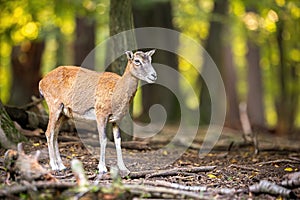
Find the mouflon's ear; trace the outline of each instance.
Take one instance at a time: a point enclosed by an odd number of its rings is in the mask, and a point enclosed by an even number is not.
[[[127,56],[128,61],[129,60],[133,60],[133,58],[134,56],[132,51],[126,51],[125,53]]]
[[[151,57],[155,52],[155,49],[151,50],[145,53],[147,54],[147,55]]]

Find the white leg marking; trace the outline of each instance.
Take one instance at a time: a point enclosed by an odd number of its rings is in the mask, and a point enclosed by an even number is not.
[[[99,174],[103,174],[107,172],[107,170],[105,162],[105,153],[107,142],[106,133],[105,131],[107,119],[100,119],[98,117],[97,124],[99,126],[97,126],[99,134],[100,148],[100,158],[98,166]]]
[[[124,176],[128,175],[130,172],[126,167],[123,160],[121,146],[121,140],[119,128],[117,125],[114,125],[113,127],[113,131],[114,139],[117,155],[117,163],[119,168],[121,172]]]
[[[66,169],[66,168],[63,163],[59,152],[58,144],[57,137],[54,144],[55,148],[55,152],[56,156],[55,155],[56,159],[57,163],[56,162],[58,169],[58,170],[62,170]]]
[[[49,121],[47,129],[47,134],[46,132],[47,137],[48,149],[49,151],[50,165],[53,171],[54,170],[61,170],[65,169],[65,167],[62,162],[59,152],[57,139],[60,126],[62,119],[60,119],[61,111],[63,107],[63,105],[60,105],[59,109],[54,111],[50,111],[49,116]]]
[[[105,138],[100,139],[100,158],[98,166],[99,172],[100,173],[106,173],[107,171],[107,170],[105,162],[105,153],[107,141],[107,140],[106,136]]]
[[[56,163],[55,162],[55,156],[53,147],[53,143],[52,139],[53,135],[51,132],[50,137],[47,137],[48,149],[49,153],[50,165],[52,170],[58,170],[57,167]]]

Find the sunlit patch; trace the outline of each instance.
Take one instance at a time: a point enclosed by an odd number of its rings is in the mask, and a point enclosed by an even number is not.
[[[278,15],[277,14],[274,10],[269,10],[266,17],[263,22],[263,26],[267,31],[272,33],[275,32],[276,32],[276,23],[279,19]]]
[[[69,35],[74,32],[75,25],[74,24],[72,21],[67,21],[63,23],[61,29],[62,33],[66,35]]]
[[[246,26],[249,30],[253,30],[253,31],[258,29],[259,27],[259,16],[253,12],[249,12],[245,14],[243,18],[243,20]]]
[[[300,18],[300,8],[295,5],[294,3],[290,2],[289,1],[288,7],[290,7],[291,16],[297,19],[298,18]]]
[[[293,49],[289,52],[289,56],[291,59],[292,60],[296,62],[300,62],[300,50],[298,49]]]
[[[11,36],[12,40],[16,43],[19,43],[25,39],[24,35],[22,34],[20,30],[15,31],[11,32]]]
[[[238,1],[233,1],[229,4],[231,4],[230,7],[230,11],[234,14],[238,16],[243,16],[243,15],[245,12],[245,7],[243,3],[244,2]]]
[[[281,7],[285,5],[285,0],[275,0],[276,4]]]
[[[24,26],[22,27],[21,31],[22,35],[23,35],[27,38],[31,40],[33,40],[37,38],[39,33],[39,29],[37,23],[33,22],[30,22],[28,23]]]
[[[90,11],[92,11],[96,10],[96,3],[90,0],[86,0],[82,2],[84,8],[85,8]]]
[[[268,19],[272,22],[276,22],[280,19],[279,18],[277,14],[274,10],[269,10],[268,14],[267,15]]]

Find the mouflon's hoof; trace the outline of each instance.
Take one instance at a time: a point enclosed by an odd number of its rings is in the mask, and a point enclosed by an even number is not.
[[[130,172],[127,168],[126,170],[120,170],[119,172],[121,177],[124,178],[130,174]]]

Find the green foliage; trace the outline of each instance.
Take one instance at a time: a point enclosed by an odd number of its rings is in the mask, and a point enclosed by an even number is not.
[[[108,20],[107,10],[108,10],[109,1],[103,0],[52,0],[48,1],[42,0],[11,0],[9,1],[0,1],[1,10],[0,15],[1,20],[0,27],[0,99],[5,103],[8,101],[10,93],[11,82],[10,63],[10,58],[12,46],[19,45],[25,41],[42,40],[46,40],[46,47],[45,54],[43,57],[43,73],[47,72],[55,66],[57,62],[56,52],[59,48],[57,38],[61,38],[65,43],[66,46],[72,42],[72,36],[75,30],[75,16],[89,17],[91,19],[96,19],[100,27],[106,25]],[[99,34],[98,41],[104,39],[106,31]],[[62,58],[68,60],[68,56]]]
[[[283,21],[285,26],[283,31],[284,49],[286,53],[285,58],[286,67],[295,72],[287,78],[288,91],[296,91],[299,97],[300,61],[300,45],[299,41],[300,25],[300,2],[295,0],[269,0],[263,1],[241,0],[230,0],[229,11],[227,18],[221,17],[213,14],[212,9],[214,4],[213,0],[196,1],[192,0],[178,0],[172,2],[174,7],[174,19],[173,21],[180,31],[190,36],[199,42],[204,43],[207,37],[210,19],[219,21],[229,26],[231,35],[224,35],[224,39],[230,43],[233,50],[235,65],[237,66],[238,80],[238,94],[240,100],[245,101],[247,93],[247,81],[246,77],[247,69],[245,57],[247,53],[247,40],[249,39],[255,42],[261,48],[261,61],[260,61],[263,78],[264,90],[264,102],[267,116],[266,117],[269,125],[275,125],[277,118],[275,106],[275,101],[278,97],[279,91],[278,68],[280,64],[278,47],[276,39],[278,31],[278,23]],[[195,88],[199,84],[195,81],[198,73],[194,73],[190,65],[180,58],[179,61],[179,69]],[[300,120],[300,114],[298,114],[298,124]],[[185,51],[188,49],[180,49]]]

